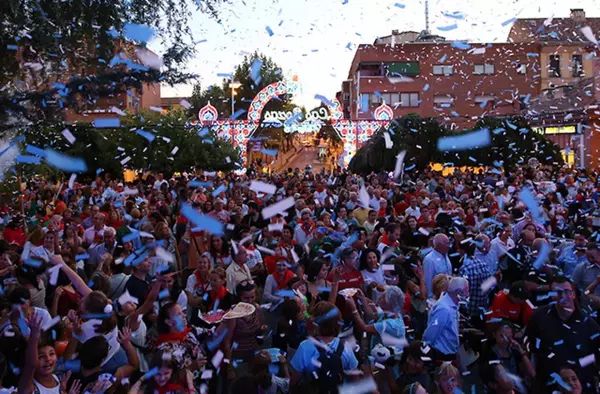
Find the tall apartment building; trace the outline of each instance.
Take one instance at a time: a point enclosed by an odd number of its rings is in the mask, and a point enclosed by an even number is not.
[[[444,124],[456,129],[472,127],[479,117],[486,115],[504,115],[520,113],[522,102],[539,93],[541,88],[541,73],[538,56],[539,43],[506,43],[494,44],[451,42],[437,36],[415,36],[414,32],[399,33],[394,31],[392,36],[377,39],[373,45],[359,45],[351,65],[347,80],[343,82],[341,96],[346,118],[356,120],[373,118],[372,111],[383,102],[393,108],[395,118],[413,113],[426,117],[434,117]]]

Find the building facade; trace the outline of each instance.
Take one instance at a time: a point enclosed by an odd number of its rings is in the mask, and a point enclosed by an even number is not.
[[[538,94],[541,89],[541,73],[538,56],[540,46],[536,43],[469,44],[434,40],[395,43],[390,44],[388,39],[378,39],[374,45],[360,45],[352,62],[347,80],[343,82],[341,96],[346,118],[354,120],[373,119],[372,111],[383,102],[392,106],[395,118],[417,113],[420,117],[433,117],[451,128],[458,129],[472,127],[481,116],[518,114],[521,109],[521,103]]]

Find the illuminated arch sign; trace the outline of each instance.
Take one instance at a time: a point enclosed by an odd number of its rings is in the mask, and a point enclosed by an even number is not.
[[[200,129],[208,126],[220,139],[231,142],[233,146],[239,148],[241,155],[241,166],[245,168],[247,156],[247,143],[261,123],[270,122],[283,123],[285,133],[300,132],[311,132],[318,131],[324,122],[329,122],[341,138],[344,146],[344,162],[346,166],[360,146],[382,127],[387,128],[393,117],[393,110],[384,103],[374,111],[374,119],[368,120],[353,121],[344,119],[341,104],[337,99],[322,102],[325,106],[307,113],[303,122],[300,117],[296,120],[290,121],[301,109],[296,108],[292,111],[267,111],[262,118],[264,107],[270,100],[297,90],[297,80],[275,82],[267,86],[260,91],[250,104],[246,120],[218,119],[218,111],[209,103],[199,111],[196,127]]]

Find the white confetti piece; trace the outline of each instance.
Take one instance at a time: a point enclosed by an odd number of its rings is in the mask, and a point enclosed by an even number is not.
[[[160,113],[164,110],[161,107],[151,106],[148,108],[152,111],[158,112]]]
[[[175,257],[170,253],[162,247],[157,247],[155,251],[156,252],[156,256],[161,259],[170,262],[168,263],[172,263],[175,261]]]
[[[64,129],[62,132],[63,137],[71,144],[74,144],[76,140],[76,139],[70,131],[69,129]]]
[[[360,394],[369,393],[377,391],[377,385],[373,377],[368,377],[361,380],[350,383],[342,384],[344,385],[339,386],[339,394]]]
[[[393,141],[392,141],[390,136],[388,132],[384,132],[383,134],[385,142],[386,149],[392,149],[393,147]]]
[[[128,156],[126,157],[119,162],[123,165],[130,161],[131,159],[132,158]]]
[[[177,145],[176,148],[175,146],[171,152],[171,155],[174,155],[178,152],[179,148]]]
[[[71,174],[68,184],[69,189],[73,189],[74,184],[77,177],[77,174],[73,173],[74,174]]]
[[[370,204],[369,203],[369,195],[364,185],[362,185],[359,191],[359,199],[362,204],[364,208],[368,208]]]
[[[56,286],[60,269],[60,265],[56,265],[49,269],[48,268],[49,278],[49,282],[52,286]]]
[[[402,151],[395,157],[397,158],[395,167],[394,172],[394,180],[398,178],[401,174],[403,169],[403,162],[405,158],[407,151]]]
[[[183,99],[180,101],[180,105],[186,109],[190,109],[192,106],[187,100]]]
[[[598,42],[590,26],[585,26],[580,29],[581,32],[587,40],[597,45],[598,45]]]
[[[259,181],[252,181],[250,185],[250,190],[254,191],[258,193],[264,193],[268,195],[271,194],[275,194],[277,187],[274,185]]]
[[[224,355],[222,351],[220,350],[218,350],[216,354],[212,357],[211,362],[214,367],[218,369],[220,366],[220,365],[224,358]]]
[[[41,327],[43,331],[47,331],[55,325],[60,322],[61,318],[61,317],[57,315]]]
[[[424,235],[427,236],[431,235],[430,234],[430,232],[426,229],[422,227],[421,226],[418,230],[418,232],[419,232]]]
[[[592,352],[592,354],[586,356],[579,359],[579,364],[580,362],[581,367],[585,367],[593,363],[595,363],[595,356]]]
[[[489,291],[491,289],[497,284],[497,279],[493,276],[492,276],[487,279],[481,284],[481,289],[483,293],[485,293]]]
[[[123,305],[130,301],[137,305],[139,304],[139,302],[138,298],[131,296],[127,289],[118,299],[119,304],[122,305]]]
[[[114,113],[115,113],[120,116],[124,116],[127,114],[116,106],[113,106],[109,109]]]
[[[394,271],[395,269],[395,265],[391,264],[383,264],[382,266],[382,270],[385,271]]]
[[[293,197],[289,197],[285,199],[278,202],[262,209],[262,215],[263,219],[268,219],[278,214],[282,214],[290,208],[293,207],[295,202]]]

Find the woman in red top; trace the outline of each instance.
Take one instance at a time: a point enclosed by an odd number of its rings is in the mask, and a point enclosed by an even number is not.
[[[122,225],[122,221],[119,214],[116,210],[111,210],[108,214],[108,220],[107,224],[109,227],[113,227],[115,229],[119,229]]]

